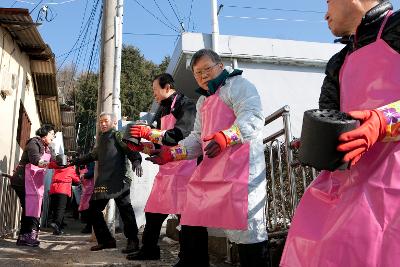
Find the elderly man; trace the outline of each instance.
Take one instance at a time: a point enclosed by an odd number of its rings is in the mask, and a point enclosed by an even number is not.
[[[109,230],[103,216],[102,212],[110,199],[114,199],[121,216],[124,226],[124,233],[128,240],[126,249],[122,250],[123,253],[130,253],[138,250],[139,242],[137,235],[138,229],[134,212],[130,200],[130,187],[132,174],[129,165],[138,176],[142,176],[141,157],[138,152],[129,150],[124,142],[122,142],[122,134],[115,129],[117,124],[117,119],[115,115],[111,113],[101,113],[99,119],[101,133],[99,139],[97,146],[92,152],[80,158],[73,161],[72,164],[81,165],[98,160],[98,176],[95,182],[93,194],[89,206],[90,219],[97,239],[98,245],[92,247],[91,250],[96,251],[104,249],[116,247],[116,242]]]
[[[261,130],[264,122],[259,94],[253,84],[241,76],[242,71],[225,68],[218,54],[208,49],[203,49],[196,52],[191,59],[191,68],[199,87],[198,91],[201,95],[197,103],[197,113],[192,133],[180,142],[178,146],[172,147],[162,147],[160,151],[148,160],[158,164],[164,164],[171,161],[194,159],[203,154],[203,160],[196,169],[187,186],[187,197],[181,220],[184,252],[179,266],[208,266],[208,254],[196,250],[197,243],[188,241],[194,233],[186,234],[186,230],[195,227],[201,232],[201,227],[212,227],[225,229],[228,238],[233,242],[238,243],[241,266],[267,266],[268,259],[267,236],[264,214],[266,195],[265,161]]]
[[[344,161],[349,163],[350,169],[345,171],[322,172],[305,193],[296,211],[287,240],[280,266],[397,266],[400,259],[399,231],[400,191],[399,177],[400,169],[400,146],[399,141],[400,81],[400,12],[392,13],[392,6],[389,1],[367,0],[327,0],[328,10],[326,17],[329,27],[333,34],[347,41],[347,45],[329,61],[319,103],[321,108],[329,108],[347,112],[356,119],[360,120],[360,125],[357,129],[340,135],[338,150],[345,152]]]

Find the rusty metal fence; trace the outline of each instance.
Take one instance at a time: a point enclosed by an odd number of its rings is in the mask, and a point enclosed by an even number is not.
[[[265,120],[265,125],[267,128],[269,124],[278,119],[282,119],[282,128],[264,139],[266,160],[267,182],[267,199],[265,211],[267,220],[266,224],[268,231],[270,237],[285,235],[290,225],[293,215],[299,201],[305,190],[312,180],[316,177],[317,173],[314,169],[300,165],[297,160],[297,150],[293,148],[291,144],[294,139],[291,132],[290,117],[290,106],[285,106],[268,116]]]
[[[2,174],[0,171],[0,237],[8,235],[14,235],[19,228],[19,220],[21,213],[21,209],[18,198],[14,190],[11,188],[10,181],[6,174]]]

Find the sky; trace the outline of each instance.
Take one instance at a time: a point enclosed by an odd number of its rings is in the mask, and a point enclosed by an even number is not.
[[[326,8],[326,0],[282,0],[278,1],[266,0],[219,0],[218,4],[223,6],[219,14],[219,20],[220,34],[229,35],[236,35],[297,40],[328,43],[333,42],[334,38],[330,32],[324,19]],[[159,64],[165,56],[172,55],[179,35],[183,31],[211,33],[211,0],[124,0],[124,10],[123,43],[138,47],[145,58]],[[26,8],[30,10],[32,18],[42,23],[39,29],[45,42],[49,44],[55,55],[58,66],[64,66],[73,62],[78,65],[81,70],[97,68],[98,56],[98,43],[94,43],[102,0],[0,0],[0,7],[9,7]],[[395,10],[400,9],[400,0],[391,0]],[[43,5],[48,7],[46,20]],[[90,15],[93,10],[93,15],[91,20]]]

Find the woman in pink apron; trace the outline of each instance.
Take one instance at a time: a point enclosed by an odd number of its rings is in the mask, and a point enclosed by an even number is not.
[[[365,13],[359,12],[363,18],[353,42],[343,50],[348,52],[338,74],[340,93],[340,110],[347,112],[362,123],[360,127],[339,137],[340,144],[338,149],[346,153],[344,160],[351,163],[350,170],[330,172],[324,170],[304,194],[296,211],[289,233],[280,266],[335,266],[383,267],[398,266],[400,259],[399,225],[400,201],[400,146],[399,141],[398,122],[400,115],[400,44],[400,18],[397,14],[392,15],[391,6],[388,2],[379,4],[377,0],[372,9],[364,1]],[[339,17],[336,11],[343,7],[331,0],[327,16],[332,33],[340,33],[348,23],[337,25],[335,19]],[[348,0],[347,12],[358,13],[360,6]],[[357,15],[347,15],[345,19],[357,21]],[[336,59],[329,62],[338,62],[338,55]]]
[[[128,255],[126,259],[133,260],[154,260],[160,258],[160,249],[158,245],[158,241],[162,224],[169,214],[181,214],[186,198],[186,187],[189,179],[193,173],[196,167],[196,159],[179,162],[171,162],[160,167],[159,171],[154,180],[153,187],[145,207],[145,211],[146,223],[142,239],[143,245],[139,251]],[[154,144],[172,146],[177,145],[180,140],[189,135],[193,127],[196,111],[194,102],[183,95],[175,91],[174,80],[170,74],[165,73],[157,76],[153,81],[153,86],[154,98],[160,105],[159,115],[155,119],[160,129],[151,129],[150,127],[137,125],[133,126],[131,130],[131,135],[136,138],[142,138],[151,141],[140,146],[146,149],[131,146],[133,150],[140,151],[146,153],[149,147],[154,147]]]
[[[183,239],[187,237],[186,230],[195,227],[211,227],[224,229],[228,237],[231,241],[239,244],[239,253],[241,266],[268,266],[267,236],[264,211],[266,196],[266,186],[264,150],[261,130],[264,123],[260,98],[256,88],[247,80],[241,76],[242,71],[224,68],[221,58],[214,51],[207,49],[202,49],[195,53],[191,61],[191,67],[197,82],[200,87],[198,91],[202,95],[199,99],[197,105],[198,112],[196,118],[193,132],[175,147],[171,148],[163,147],[160,152],[149,159],[153,162],[161,165],[167,162],[195,158],[203,154],[203,160],[196,169],[187,186],[187,197],[181,220]],[[208,266],[208,256],[198,252],[196,245],[192,242],[186,249],[191,251],[191,258],[184,258],[184,266]]]
[[[20,161],[16,168],[11,180],[11,184],[16,193],[19,198],[22,209],[22,214],[21,218],[19,235],[17,241],[17,245],[37,247],[40,242],[38,241],[39,223],[42,202],[44,190],[44,177],[46,169],[56,167],[55,161],[50,162],[51,156],[48,145],[54,140],[54,128],[48,125],[44,125],[35,132],[37,136],[28,140]]]

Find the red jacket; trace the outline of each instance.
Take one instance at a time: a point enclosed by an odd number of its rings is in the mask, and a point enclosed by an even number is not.
[[[74,165],[69,167],[61,169],[56,169],[54,170],[54,174],[53,176],[49,194],[63,194],[67,195],[71,198],[71,184],[74,183],[79,183],[80,181],[79,176],[76,174]]]

